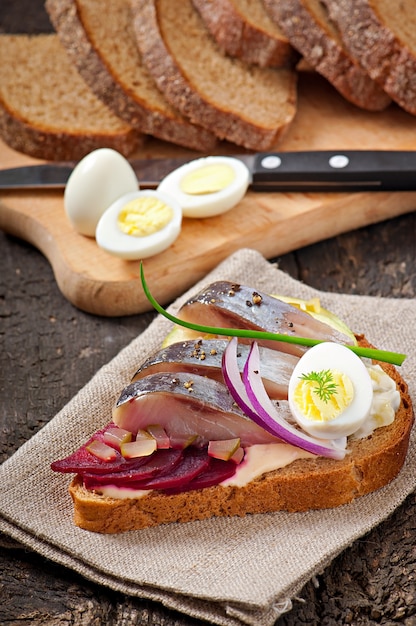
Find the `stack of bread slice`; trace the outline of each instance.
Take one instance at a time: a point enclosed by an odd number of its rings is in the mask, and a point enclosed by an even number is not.
[[[179,29],[187,42],[186,25],[198,25],[196,50],[187,51],[198,78],[197,85],[182,83],[174,100],[161,88],[152,66],[146,63],[137,39],[137,8],[127,0],[47,0],[45,6],[57,34],[31,37],[16,35],[0,38],[0,54],[4,55],[3,68],[8,65],[5,57],[15,57],[17,72],[23,78],[15,83],[13,95],[4,68],[0,76],[0,135],[11,147],[40,158],[66,160],[78,159],[93,149],[105,145],[128,155],[135,151],[145,136],[149,135],[181,147],[204,153],[214,152],[218,141],[225,139],[251,150],[262,150],[273,146],[292,121],[296,113],[297,73],[286,57],[292,50],[286,39],[282,41],[286,51],[282,62],[285,67],[263,68],[227,56],[214,41],[191,0],[173,0],[167,5],[185,18]],[[194,107],[195,99],[201,95],[201,86],[213,80],[207,93],[203,94],[202,106]],[[209,59],[209,64],[200,71],[201,58]],[[156,12],[159,8],[158,3],[149,2],[149,7]],[[116,127],[126,144],[114,137]],[[11,46],[21,48],[21,53],[17,56]],[[158,22],[153,33],[159,32]]]
[[[56,33],[42,36],[0,35],[0,136],[15,149],[45,159],[74,160],[100,146],[113,147],[127,156],[138,149],[148,135],[185,149],[208,154],[216,151],[219,141],[225,140],[251,151],[277,149],[280,140],[295,118],[297,107],[298,60],[303,57],[308,67],[324,76],[346,100],[367,111],[382,111],[393,101],[410,113],[416,114],[416,58],[411,33],[416,19],[409,0],[396,7],[385,0],[215,0],[46,0],[45,5]]]

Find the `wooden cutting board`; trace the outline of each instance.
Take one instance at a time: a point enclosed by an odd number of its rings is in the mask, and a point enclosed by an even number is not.
[[[185,219],[180,237],[170,249],[145,261],[146,277],[153,293],[161,303],[167,304],[189,287],[235,250],[246,247],[258,250],[268,259],[342,233],[414,210],[416,206],[416,192],[320,193],[259,193],[249,192],[238,206],[221,216],[207,219]],[[141,288],[138,261],[128,262],[116,259],[98,248],[94,240],[77,234],[71,227],[64,213],[62,192],[46,191],[8,191],[0,194],[0,228],[35,245],[51,263],[58,286],[65,297],[75,306],[90,313],[106,316],[126,315],[144,312],[150,308]],[[324,80],[313,74],[301,74],[299,89],[299,108],[297,116],[285,137],[275,148],[279,150],[416,149],[416,119],[393,105],[381,113],[364,112],[345,102]],[[192,158],[200,155],[152,140],[136,156],[176,156],[186,153]],[[0,167],[4,168],[40,162],[13,151],[0,141]],[[236,152],[235,146],[220,145],[219,154]]]

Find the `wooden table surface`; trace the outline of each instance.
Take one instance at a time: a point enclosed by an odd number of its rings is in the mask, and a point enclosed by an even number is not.
[[[20,446],[52,418],[93,375],[150,323],[153,313],[120,318],[104,318],[92,316],[73,307],[58,290],[49,263],[37,250],[22,241],[0,232],[0,335],[1,339],[0,362],[1,393],[0,398],[0,462],[6,460]],[[290,612],[277,621],[278,626],[305,624],[416,624],[416,554],[415,529],[416,497],[412,494],[391,517],[340,555],[322,574],[306,585]],[[34,626],[42,624],[54,625],[70,623],[75,626],[95,624],[154,626],[195,626],[203,623],[168,610],[159,605],[125,596],[88,582],[73,572],[48,561],[0,535],[0,624],[13,626],[30,620]],[[416,297],[416,214],[409,214],[301,249],[277,259],[280,268],[294,277],[322,290],[347,293],[412,298]],[[19,2],[11,0],[2,0],[0,10],[0,32],[27,31],[33,32],[51,29],[39,1]]]

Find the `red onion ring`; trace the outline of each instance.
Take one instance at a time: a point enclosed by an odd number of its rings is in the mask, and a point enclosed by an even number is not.
[[[346,450],[336,446],[334,442],[330,445],[326,445],[321,441],[300,431],[280,416],[278,410],[271,401],[265,389],[260,373],[260,359],[257,341],[253,342],[244,369],[242,379],[239,370],[237,360],[237,338],[233,337],[230,341],[223,355],[222,368],[224,380],[234,400],[249,418],[267,431],[285,442],[305,450],[313,454],[339,460],[345,458]]]

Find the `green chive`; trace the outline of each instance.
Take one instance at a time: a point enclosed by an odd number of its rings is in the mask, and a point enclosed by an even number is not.
[[[241,329],[214,327],[196,324],[182,320],[171,314],[162,307],[155,299],[152,295],[146,282],[144,274],[143,263],[141,262],[140,269],[141,281],[144,292],[147,298],[157,312],[175,324],[206,334],[242,337],[253,339],[278,341],[311,347],[324,341],[269,332]],[[400,366],[406,358],[406,355],[389,351],[360,347],[361,346],[345,345],[360,357],[365,357]]]

